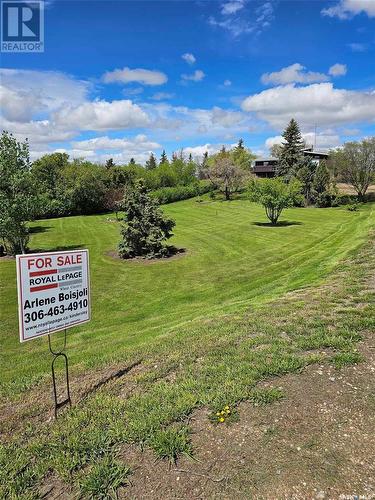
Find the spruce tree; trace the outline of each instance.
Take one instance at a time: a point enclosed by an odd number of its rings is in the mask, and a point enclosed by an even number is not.
[[[279,163],[277,170],[277,176],[284,176],[288,180],[294,175],[300,166],[303,156],[304,142],[297,122],[292,118],[282,135],[284,139],[281,149]]]
[[[131,158],[129,162],[129,165],[135,165],[136,163],[134,158]]]
[[[158,202],[149,195],[143,179],[138,179],[135,184],[134,187],[126,191],[122,204],[122,208],[125,213],[121,231],[121,235],[122,239],[119,245],[119,253],[120,257],[126,259],[138,256],[151,259],[151,258],[164,257],[169,255],[171,248],[165,245],[165,241],[173,235],[172,230],[175,224],[174,220],[165,217],[158,205]]]
[[[302,161],[299,168],[296,173],[296,178],[301,182],[302,186],[302,190],[304,197],[305,201],[305,205],[309,205],[312,200],[312,194],[314,178],[317,166],[310,157],[305,157]]]
[[[106,162],[105,166],[108,170],[116,166],[115,165],[115,164],[112,158],[109,158]]]
[[[316,170],[313,181],[313,188],[315,192],[319,195],[323,193],[328,190],[330,181],[330,176],[326,163],[322,160],[316,169]]]
[[[244,147],[244,142],[242,138],[240,138],[236,147],[237,150],[242,150],[246,149]]]
[[[157,167],[157,163],[155,157],[153,153],[151,153],[149,158],[146,162],[146,166],[145,164],[146,170],[152,170],[156,168]]]
[[[163,150],[161,156],[160,160],[160,164],[167,163],[168,161],[168,160],[165,150]]]

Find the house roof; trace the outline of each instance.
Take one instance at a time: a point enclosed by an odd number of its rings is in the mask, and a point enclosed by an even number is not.
[[[263,157],[265,158],[257,158],[253,161],[278,161],[278,159],[273,157],[267,157],[269,158]]]
[[[308,149],[303,150],[303,152],[307,154],[317,154],[327,156],[329,155],[327,151],[325,151],[314,149],[315,150]]]

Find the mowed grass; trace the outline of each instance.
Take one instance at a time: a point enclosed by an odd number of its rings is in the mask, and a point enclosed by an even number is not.
[[[187,251],[178,257],[155,262],[121,261],[110,256],[110,252],[115,250],[119,239],[119,223],[108,221],[108,215],[76,217],[39,221],[32,224],[31,250],[46,250],[88,248],[90,252],[92,303],[92,322],[68,332],[68,349],[70,365],[74,370],[90,368],[98,364],[123,359],[135,350],[177,327],[188,329],[189,321],[210,318],[227,313],[237,312],[252,304],[256,305],[277,297],[286,291],[309,285],[320,280],[342,259],[365,241],[373,220],[373,207],[369,204],[361,207],[360,212],[350,212],[342,208],[329,209],[299,208],[285,210],[281,219],[289,223],[274,227],[263,225],[266,221],[262,208],[245,200],[228,202],[187,200],[163,207],[164,211],[176,220],[175,235],[170,243]],[[0,359],[1,371],[0,394],[11,396],[21,392],[49,373],[50,360],[46,337],[19,345],[18,333],[15,261],[2,259],[0,263]]]

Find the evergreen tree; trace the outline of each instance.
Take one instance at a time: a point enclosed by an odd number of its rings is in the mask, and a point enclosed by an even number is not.
[[[240,150],[244,150],[245,149],[244,146],[244,142],[242,138],[240,138],[236,147],[236,149]]]
[[[146,162],[146,166],[145,164],[146,170],[152,170],[156,168],[157,167],[157,163],[155,157],[153,153],[151,153],[149,158]]]
[[[116,166],[115,165],[115,164],[112,158],[110,158],[106,161],[105,165],[106,169],[110,169]]]
[[[199,180],[206,179],[208,176],[208,151],[206,151],[203,156],[202,161],[197,167],[197,175]]]
[[[166,154],[165,150],[163,150],[161,156],[160,160],[160,164],[167,163],[168,163],[168,158]]]
[[[230,152],[231,157],[235,164],[246,171],[251,171],[251,164],[255,157],[248,148],[245,148],[243,139],[241,138],[238,143]]]
[[[277,173],[278,176],[284,176],[288,181],[295,174],[299,167],[303,158],[303,150],[305,146],[301,134],[298,124],[295,119],[291,119],[287,127],[282,135],[285,141],[282,145]]]
[[[333,193],[331,189],[331,183],[330,174],[326,164],[323,160],[319,164],[316,170],[313,181],[313,189],[315,200],[316,205],[319,207],[327,207],[331,206],[332,201]]]
[[[165,217],[158,205],[157,201],[149,195],[145,186],[143,179],[138,179],[133,188],[126,191],[122,204],[122,208],[125,213],[121,231],[122,240],[119,245],[119,253],[120,257],[125,259],[140,256],[147,258],[167,257],[171,249],[165,246],[165,241],[173,235],[172,230],[175,224],[173,220]]]
[[[309,205],[312,200],[312,194],[314,178],[317,166],[315,162],[314,163],[310,157],[305,157],[302,161],[299,168],[296,173],[297,179],[301,182],[303,195],[305,200],[305,205]]]
[[[131,158],[129,162],[129,165],[135,165],[136,163],[134,158]]]
[[[329,171],[325,162],[321,161],[316,169],[316,171],[313,180],[313,188],[315,192],[319,195],[323,193],[329,189],[330,177]]]

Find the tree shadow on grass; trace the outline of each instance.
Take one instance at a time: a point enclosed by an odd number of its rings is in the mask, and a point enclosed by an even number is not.
[[[276,224],[277,225],[271,224],[271,222],[253,222],[253,226],[254,225],[262,227],[274,227],[272,228],[285,227],[298,225],[302,225],[303,224],[302,222],[294,221],[280,221]]]
[[[39,225],[37,226],[33,226],[29,228],[29,234],[43,233],[53,228],[50,226],[43,226]]]
[[[59,251],[63,251],[78,250],[85,247],[83,246],[85,245],[69,245],[65,246],[58,246],[50,248],[42,248],[44,249],[37,248],[33,248],[28,251],[28,253],[42,253]]]

